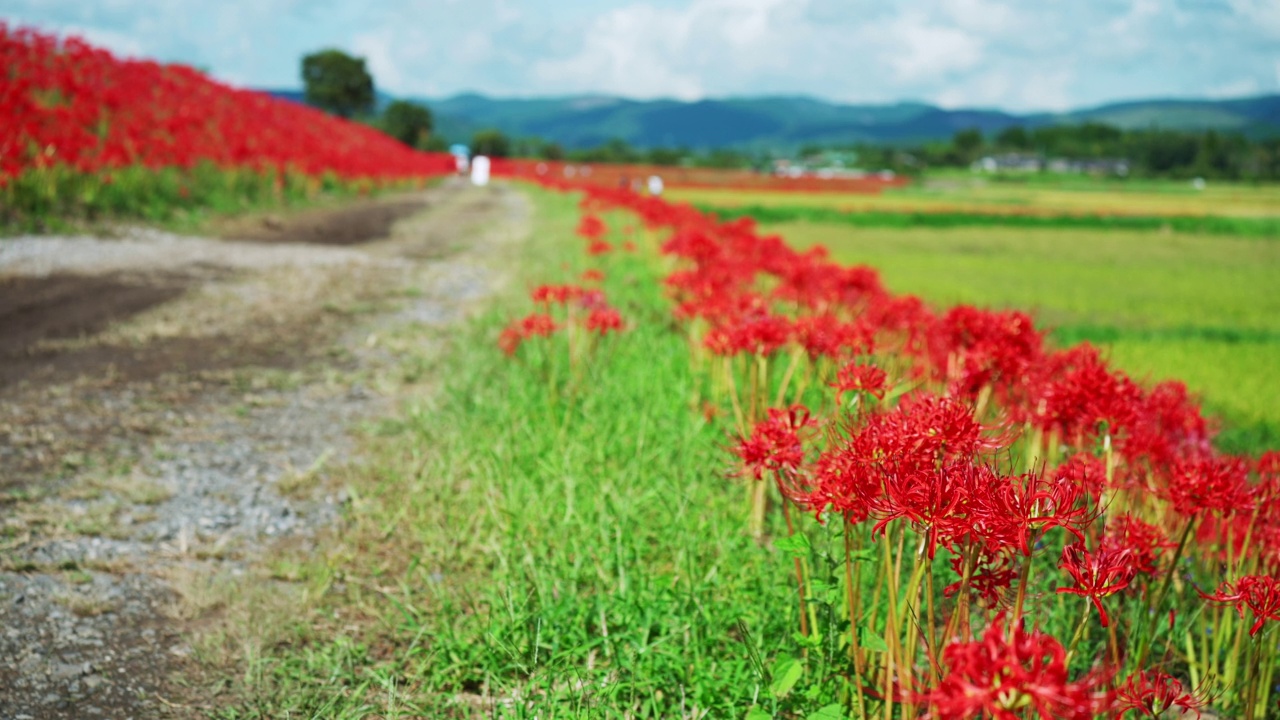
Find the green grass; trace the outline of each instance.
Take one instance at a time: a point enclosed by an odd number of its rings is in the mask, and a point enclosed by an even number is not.
[[[61,166],[29,171],[0,185],[0,235],[66,229],[85,222],[139,220],[182,228],[195,228],[211,215],[227,215],[288,206],[302,206],[331,199],[368,194],[397,183],[379,183],[365,180],[347,181],[329,173],[320,177],[246,169],[224,169],[203,163],[189,169],[130,167],[95,173],[80,173]]]
[[[842,211],[878,211],[901,214],[919,213],[1079,215],[1150,217],[1231,217],[1275,220],[1280,214],[1280,184],[1210,183],[1204,190],[1196,190],[1188,182],[1113,180],[1086,178],[1063,178],[1051,181],[1019,183],[993,180],[967,172],[961,175],[930,176],[911,184],[877,194],[821,193],[726,189],[673,189],[667,194],[671,199],[713,207],[740,207],[747,206],[824,209]]]
[[[939,307],[961,303],[1028,310],[1064,344],[1088,340],[1106,348],[1117,365],[1136,377],[1153,380],[1183,379],[1226,424],[1220,446],[1235,452],[1280,447],[1280,381],[1274,373],[1280,365],[1280,296],[1275,283],[1280,274],[1280,244],[1230,237],[1116,231],[1002,228],[922,229],[859,229],[839,224],[793,223],[765,226],[763,231],[780,233],[797,248],[823,243],[843,262],[869,264],[880,271],[891,290],[918,294]]]
[[[848,211],[832,208],[772,205],[768,206],[754,205],[723,207],[703,204],[698,209],[715,213],[724,220],[750,216],[763,223],[805,222],[841,224],[862,228],[931,228],[944,229],[970,227],[1008,227],[1038,229],[1137,230],[1224,235],[1264,238],[1280,238],[1280,218],[1261,218],[1194,216],[1138,216],[1091,214],[1036,215],[972,211],[958,212],[942,212],[880,211],[876,210]]]
[[[347,589],[330,601],[340,607],[373,604],[374,628],[355,636],[342,632],[309,642],[311,617],[288,648],[254,671],[246,702],[227,717],[472,717],[669,717],[698,710],[716,717],[742,717],[748,708],[822,704],[821,686],[806,699],[769,699],[764,663],[792,644],[796,612],[786,561],[744,533],[743,492],[724,476],[726,433],[690,406],[694,385],[684,340],[670,330],[669,310],[656,291],[655,269],[644,260],[622,258],[611,269],[610,299],[635,328],[600,345],[578,392],[563,404],[549,402],[547,384],[535,367],[505,358],[494,344],[507,313],[493,312],[456,337],[436,372],[448,382],[440,395],[411,404],[405,417],[381,426],[375,464],[363,477],[346,541],[351,562],[322,572],[345,578]],[[541,194],[530,256],[515,259],[534,282],[571,278],[580,270],[574,198]],[[528,312],[527,302],[513,301],[512,312]],[[373,597],[360,589],[381,587]]]

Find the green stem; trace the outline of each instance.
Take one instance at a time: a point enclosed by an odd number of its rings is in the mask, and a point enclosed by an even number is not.
[[[1188,520],[1167,572],[1154,600],[1148,607],[1148,615],[1147,626],[1137,658],[1136,668],[1142,668],[1153,643],[1158,611],[1168,591],[1180,560],[1185,549],[1197,518],[1193,517]]]

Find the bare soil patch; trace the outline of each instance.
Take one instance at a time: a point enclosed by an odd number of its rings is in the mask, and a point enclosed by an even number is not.
[[[105,329],[110,323],[127,318],[149,308],[174,299],[184,291],[185,283],[176,278],[168,279],[153,276],[133,279],[120,275],[97,276],[74,274],[58,274],[44,277],[0,277],[0,362],[7,366],[14,356],[21,355],[40,340],[47,338],[64,339],[90,335]],[[4,383],[4,370],[0,370],[0,384]]]
[[[367,201],[347,207],[312,209],[289,214],[264,214],[231,219],[219,224],[215,230],[222,238],[271,243],[283,242],[334,245],[352,245],[364,243],[387,236],[396,222],[424,209],[428,203],[421,195]]]

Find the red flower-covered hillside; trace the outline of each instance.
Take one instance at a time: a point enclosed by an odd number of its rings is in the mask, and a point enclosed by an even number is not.
[[[77,38],[62,38],[0,24],[0,185],[29,170],[62,165],[87,173],[129,166],[189,168],[204,160],[222,167],[287,170],[314,175],[331,171],[344,178],[394,179],[439,174],[453,170],[450,156],[413,151],[374,129],[326,115],[318,110],[218,83],[190,67],[120,59]]]

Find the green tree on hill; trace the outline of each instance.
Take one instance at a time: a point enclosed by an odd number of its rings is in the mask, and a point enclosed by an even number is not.
[[[402,100],[397,100],[390,103],[383,112],[380,124],[383,131],[412,148],[424,149],[433,127],[433,119],[429,110],[422,105]]]
[[[952,145],[955,151],[959,163],[966,164],[973,161],[980,153],[985,142],[981,130],[975,127],[958,131],[953,135]]]
[[[304,56],[302,63],[302,78],[304,83],[306,103],[345,118],[371,112],[374,105],[374,86],[372,77],[366,68],[364,59],[353,57],[337,49],[326,49]]]

